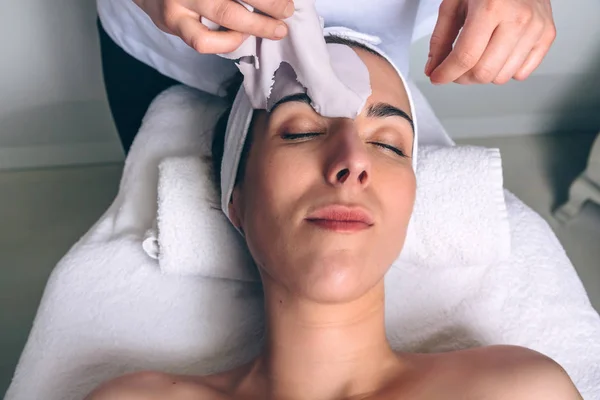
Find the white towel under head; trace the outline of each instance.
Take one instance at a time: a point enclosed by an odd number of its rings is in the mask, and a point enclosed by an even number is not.
[[[499,150],[475,147],[451,147],[421,146],[417,173],[417,191],[414,210],[409,226],[405,245],[400,260],[428,268],[452,268],[487,264],[505,260],[510,255],[510,236],[503,191],[501,160]],[[146,238],[144,248],[151,248],[150,243],[158,243],[157,248],[147,253],[158,260],[162,273],[190,275],[250,281],[259,279],[242,238],[217,207],[219,201],[210,178],[210,165],[199,157],[166,158],[160,165],[158,200],[158,231]]]

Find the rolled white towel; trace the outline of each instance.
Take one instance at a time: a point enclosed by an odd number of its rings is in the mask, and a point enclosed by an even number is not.
[[[489,264],[507,259],[510,253],[510,234],[503,190],[501,159],[498,150],[478,147],[449,147],[423,146],[420,151],[417,172],[417,195],[405,245],[399,260],[431,268],[446,268]],[[162,273],[202,276],[247,281],[259,280],[259,276],[241,236],[233,228],[219,208],[219,199],[210,177],[210,164],[199,157],[176,157],[164,159],[159,168],[158,207],[157,229],[146,235],[143,246],[150,257],[158,258]]]
[[[165,159],[159,166],[157,235],[151,235],[144,240],[144,249],[151,242],[157,242],[158,254],[148,254],[158,258],[160,267],[163,273],[172,274],[195,275],[247,281],[254,281],[260,279],[252,265],[252,259],[241,236],[232,226],[220,208],[220,201],[210,177],[210,163],[198,157],[175,157]]]
[[[498,149],[469,146],[424,146],[420,149],[417,171],[417,192],[415,204],[404,247],[400,259],[411,263],[429,267],[454,267],[482,265],[506,260],[510,254],[510,232],[504,195],[501,157]]]

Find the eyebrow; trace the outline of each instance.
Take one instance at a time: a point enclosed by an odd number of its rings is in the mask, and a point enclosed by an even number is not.
[[[269,112],[270,113],[271,113],[279,106],[285,103],[293,101],[307,103],[305,104],[311,105],[312,101],[309,96],[305,93],[296,93],[298,94],[289,95],[284,97],[275,103],[271,108]]]
[[[367,117],[374,118],[399,117],[403,118],[409,122],[414,134],[414,123],[411,117],[404,111],[396,107],[386,103],[379,102],[370,106],[367,111]]]
[[[372,118],[401,117],[410,123],[414,135],[414,123],[411,117],[404,111],[387,103],[379,102],[369,106],[367,113],[367,117]],[[309,96],[305,93],[300,93],[296,94],[290,95],[284,97],[274,104],[269,113],[271,113],[279,106],[285,103],[295,101],[305,103],[310,105],[312,102]]]

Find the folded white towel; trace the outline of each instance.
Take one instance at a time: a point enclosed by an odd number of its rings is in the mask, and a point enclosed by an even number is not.
[[[401,255],[401,260],[431,267],[448,267],[482,265],[506,260],[510,253],[510,238],[508,220],[503,190],[503,180],[500,150],[469,146],[440,147],[436,146],[425,146],[419,150],[417,173],[417,196],[404,248]]]
[[[482,265],[506,260],[510,254],[510,234],[503,192],[501,160],[499,150],[476,147],[450,147],[424,146],[420,151],[417,172],[418,186],[413,216],[410,223],[406,244],[400,260],[432,268]],[[158,196],[158,232],[146,238],[143,245],[151,257],[158,258],[162,273],[202,276],[250,281],[259,279],[243,241],[218,207],[219,199],[210,178],[209,163],[198,157],[166,158],[160,165]],[[149,245],[158,241],[158,248]]]
[[[240,234],[236,231],[220,208],[220,201],[210,177],[210,163],[198,157],[166,158],[159,167],[158,204],[159,211],[158,216],[158,241],[159,263],[163,273],[187,274],[195,274],[204,276],[252,281],[259,280],[259,276],[252,273],[252,259]]]

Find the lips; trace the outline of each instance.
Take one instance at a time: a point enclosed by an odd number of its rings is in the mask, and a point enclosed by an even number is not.
[[[352,233],[370,228],[374,223],[373,218],[369,212],[363,208],[350,206],[338,205],[331,205],[318,209],[309,215],[306,219],[309,223],[316,225],[320,228],[334,231]]]

